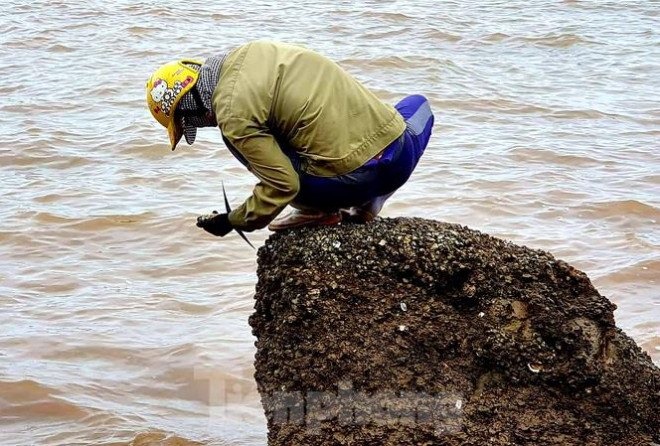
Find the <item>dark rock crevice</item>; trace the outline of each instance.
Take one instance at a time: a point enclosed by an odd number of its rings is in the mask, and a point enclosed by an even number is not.
[[[255,312],[249,321],[257,338],[256,377],[269,424],[269,445],[324,445],[649,445],[654,438],[660,442],[660,371],[629,337],[615,326],[612,303],[598,293],[585,274],[545,252],[526,248],[457,225],[403,218],[378,220],[366,226],[349,225],[299,230],[273,235],[260,250]]]

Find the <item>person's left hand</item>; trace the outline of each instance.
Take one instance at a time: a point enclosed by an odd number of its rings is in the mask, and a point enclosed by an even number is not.
[[[201,228],[213,235],[222,237],[229,233],[233,228],[228,218],[228,214],[226,213],[219,214],[216,210],[209,214],[197,217],[196,226]]]

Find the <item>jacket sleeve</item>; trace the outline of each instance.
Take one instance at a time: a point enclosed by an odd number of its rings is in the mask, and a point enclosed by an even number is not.
[[[220,125],[224,138],[245,158],[249,165],[249,169],[259,178],[259,183],[254,187],[253,194],[239,207],[233,210],[229,215],[230,223],[236,228],[247,231],[263,228],[275,218],[295,197],[299,190],[299,178],[289,159],[282,151],[275,138],[268,130],[253,121],[241,118],[227,118]]]

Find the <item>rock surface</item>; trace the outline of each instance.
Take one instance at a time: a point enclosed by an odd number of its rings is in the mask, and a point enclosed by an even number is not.
[[[255,313],[249,320],[257,339],[256,378],[268,421],[270,446],[327,445],[559,445],[647,446],[660,441],[660,371],[646,354],[614,324],[613,305],[594,288],[585,274],[543,251],[529,249],[460,226],[419,219],[378,219],[371,224],[302,229],[273,235],[260,250]]]

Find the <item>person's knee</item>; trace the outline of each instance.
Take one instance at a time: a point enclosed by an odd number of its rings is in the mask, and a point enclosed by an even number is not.
[[[411,95],[405,98],[396,105],[396,108],[405,120],[409,128],[417,135],[421,133],[429,119],[433,117],[433,116],[428,99],[422,95],[417,94],[415,95]]]
[[[420,104],[424,102],[428,102],[428,99],[424,96],[420,94],[416,94],[408,96],[408,98],[411,102]]]
[[[423,103],[428,102],[427,98],[422,95],[416,94],[407,96],[397,103],[396,108],[402,115],[406,118],[412,115]]]

